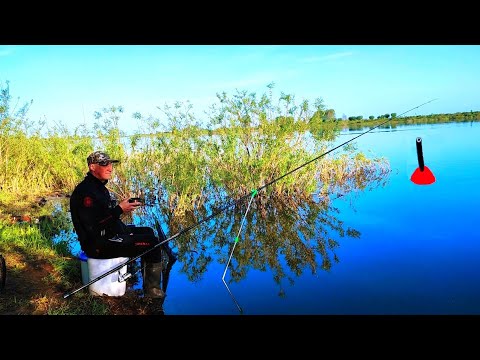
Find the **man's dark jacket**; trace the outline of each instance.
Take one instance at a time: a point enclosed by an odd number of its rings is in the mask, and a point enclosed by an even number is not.
[[[70,209],[72,221],[82,249],[89,258],[99,258],[97,249],[100,249],[107,239],[113,238],[117,234],[125,232],[127,228],[125,224],[120,220],[120,216],[123,212],[120,206],[116,205],[116,201],[112,199],[106,185],[109,180],[101,181],[88,172],[83,181],[77,185],[72,194],[70,200]]]

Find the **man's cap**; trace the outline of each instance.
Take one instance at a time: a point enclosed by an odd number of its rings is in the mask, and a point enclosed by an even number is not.
[[[110,157],[107,153],[100,151],[96,151],[92,153],[87,157],[87,163],[88,165],[92,164],[103,163],[115,163],[119,162],[119,160],[115,160],[110,158]]]

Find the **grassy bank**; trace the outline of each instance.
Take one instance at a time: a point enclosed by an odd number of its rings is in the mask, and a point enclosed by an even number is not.
[[[88,289],[84,289],[64,299],[64,295],[82,286],[80,264],[79,260],[70,253],[66,242],[53,243],[51,234],[58,231],[57,224],[32,223],[24,221],[12,224],[0,220],[0,253],[5,258],[7,271],[5,287],[0,291],[0,315],[142,315],[163,314],[162,305],[144,298],[135,290],[129,287],[124,297],[101,297],[89,295]]]

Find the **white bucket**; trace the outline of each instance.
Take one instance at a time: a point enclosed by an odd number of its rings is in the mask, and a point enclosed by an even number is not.
[[[120,281],[122,276],[127,273],[127,264],[118,270],[104,277],[89,285],[89,291],[91,295],[100,296],[106,295],[109,296],[124,296],[126,289],[126,281]],[[87,258],[88,269],[89,281],[93,280],[116,267],[128,261],[129,257],[117,257],[119,258],[105,259],[99,259]]]

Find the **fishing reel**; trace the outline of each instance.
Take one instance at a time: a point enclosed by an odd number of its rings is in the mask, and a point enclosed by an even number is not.
[[[129,272],[127,272],[123,274],[119,274],[118,280],[119,282],[123,282],[130,278],[131,276],[132,278],[132,274]]]

